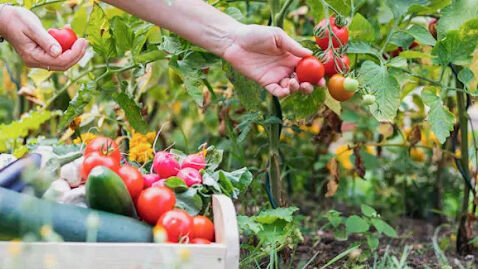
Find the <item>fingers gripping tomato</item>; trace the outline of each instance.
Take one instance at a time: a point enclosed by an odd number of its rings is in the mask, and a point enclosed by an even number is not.
[[[202,216],[198,215],[198,216],[193,217],[193,225],[191,237],[193,238],[197,238],[206,239],[211,242],[214,241],[215,233],[214,229],[214,225],[210,219],[204,216]]]
[[[173,209],[163,214],[159,219],[156,226],[161,226],[165,228],[167,232],[167,236],[169,241],[174,242],[179,242],[184,237],[188,237],[191,235],[193,226],[193,219],[186,211],[179,209]]]
[[[328,89],[331,96],[338,101],[339,101],[343,102],[348,100],[356,93],[353,91],[349,91],[345,90],[344,86],[344,82],[345,78],[343,75],[339,74],[335,74],[335,75],[331,77],[328,83]]]
[[[177,175],[178,171],[180,170],[180,166],[174,155],[168,152],[164,151],[161,151],[156,153],[153,162],[153,168],[160,178],[169,178],[169,177]]]
[[[350,67],[350,61],[347,55],[343,55],[339,58],[334,59],[334,54],[332,50],[331,49],[327,51],[323,60],[324,72],[325,76],[330,77],[334,75],[335,74],[343,72],[345,73],[349,71]]]
[[[166,187],[151,187],[141,192],[138,198],[137,207],[138,213],[143,220],[152,225],[156,224],[159,218],[166,212],[174,208],[176,202],[176,198],[174,192],[170,189]]]
[[[94,139],[87,145],[84,154],[86,156],[93,152],[98,152],[102,154],[103,155],[108,156],[115,160],[116,162],[120,163],[121,155],[118,144],[112,139],[107,137],[98,137]]]
[[[313,56],[307,56],[299,61],[296,67],[296,72],[299,82],[308,82],[314,85],[317,85],[324,75],[324,67],[322,63],[318,59]]]
[[[77,37],[75,33],[70,27],[66,26],[66,27],[58,29],[54,28],[48,29],[48,33],[56,39],[62,48],[62,52],[64,52],[67,50],[71,49],[73,45],[77,39]]]
[[[138,197],[143,189],[144,184],[144,180],[142,175],[140,171],[135,167],[129,165],[125,165],[121,167],[120,167],[117,173],[121,178],[127,187],[129,193],[132,198],[134,199]]]
[[[348,43],[349,35],[347,27],[343,26],[336,25],[336,17],[332,17],[328,19],[330,26],[334,35],[332,35],[332,44],[334,48],[340,47],[340,45],[344,46]],[[317,43],[322,50],[328,49],[329,45],[329,30],[327,25],[327,21],[328,20],[324,19],[316,26],[316,30],[320,28],[324,30],[319,35],[315,37]]]
[[[177,175],[177,177],[181,178],[186,184],[189,187],[195,184],[202,184],[202,177],[199,171],[193,168],[187,167],[189,168],[184,168],[179,171]]]

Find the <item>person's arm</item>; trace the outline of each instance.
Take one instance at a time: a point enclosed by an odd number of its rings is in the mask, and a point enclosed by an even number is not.
[[[85,39],[81,38],[76,41],[71,49],[62,53],[62,49],[58,43],[42,26],[41,22],[35,14],[28,10],[23,8],[4,5],[0,5],[0,35],[13,46],[16,51],[28,67],[37,67],[54,71],[65,70],[69,68],[78,62],[84,54],[88,43]]]
[[[312,54],[279,28],[254,25],[245,25],[237,21],[201,0],[102,0],[105,2],[115,6],[143,19],[174,32],[198,46],[208,50],[230,62],[234,68],[250,78],[258,82],[274,95],[283,96],[299,90],[308,93],[312,92],[313,86],[308,83],[299,84],[295,78],[290,78],[298,61],[303,57]]]

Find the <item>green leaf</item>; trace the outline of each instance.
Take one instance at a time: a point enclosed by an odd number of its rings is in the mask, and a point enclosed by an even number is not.
[[[283,208],[285,207],[280,207],[280,208],[264,210],[260,212],[257,216],[254,217],[254,220],[259,223],[266,224],[271,224],[279,220],[282,220],[286,222],[292,222],[293,220],[293,214],[299,209],[296,207],[291,207]]]
[[[425,53],[424,53],[417,51],[416,51],[407,50],[402,52],[398,55],[402,58],[406,59],[423,58],[434,58],[436,57]]]
[[[182,44],[180,39],[176,36],[172,35],[173,36],[168,36],[164,35],[162,38],[162,41],[159,47],[160,49],[165,51],[169,53],[169,54],[178,55],[183,52]]]
[[[166,59],[166,55],[165,52],[160,50],[156,48],[152,49],[147,50],[149,51],[139,53],[138,55],[134,55],[133,58],[135,63],[148,63],[156,61],[162,59]]]
[[[120,17],[115,16],[112,20],[111,29],[112,27],[112,33],[116,44],[119,49],[119,51],[127,51],[131,49],[133,45],[133,41],[134,37],[132,29],[129,27],[124,23],[122,18]]]
[[[190,95],[198,106],[203,106],[204,102],[203,97],[203,91],[202,87],[203,85],[202,80],[194,77],[186,76],[185,75],[184,82],[187,93]]]
[[[346,256],[354,250],[360,247],[360,245],[355,245],[357,246],[353,246],[339,254],[332,259],[328,262],[322,267],[321,267],[322,269],[327,267],[331,265],[341,259]]]
[[[220,170],[215,173],[217,178],[220,183],[226,182],[230,182],[233,188],[230,196],[236,199],[241,192],[245,191],[252,181],[253,177],[251,172],[245,167],[231,172],[227,172]]]
[[[311,14],[317,22],[318,22],[324,18],[324,13],[323,6],[320,0],[306,0],[307,3],[310,7],[310,12]]]
[[[373,235],[367,235],[367,242],[369,246],[370,249],[373,250],[377,249],[377,248],[379,244],[379,238]]]
[[[348,46],[347,53],[352,54],[370,54],[376,56],[377,58],[379,54],[377,50],[371,47],[369,44],[362,41],[360,41],[354,42],[352,41],[348,43]]]
[[[374,208],[371,207],[367,205],[363,204],[361,206],[361,210],[362,214],[368,217],[371,217],[376,215],[377,213]]]
[[[458,78],[462,83],[466,85],[474,79],[474,74],[469,68],[465,67],[458,73]]]
[[[124,111],[129,123],[137,132],[142,133],[148,133],[149,127],[142,117],[140,109],[136,102],[125,93],[121,92],[122,93],[114,93],[113,98],[119,105]]]
[[[409,8],[413,5],[424,5],[429,1],[425,0],[387,0],[387,3],[393,13],[395,18],[398,19],[402,17],[403,15],[407,14]]]
[[[377,218],[374,218],[370,220],[372,224],[377,230],[377,231],[386,235],[393,238],[397,237],[397,233],[396,233],[395,229],[388,224],[382,220]]]
[[[262,102],[264,93],[263,95],[264,90],[259,84],[254,81],[250,80],[232,68],[231,64],[225,63],[223,67],[226,72],[227,76],[230,81],[234,86],[234,93],[238,98],[242,106],[244,106],[248,112],[255,112],[260,110],[260,106]]]
[[[350,1],[348,0],[328,0],[324,1],[326,2],[330,5],[336,10],[342,14],[348,14],[351,12],[351,8]],[[332,15],[331,13],[330,15]]]
[[[237,218],[239,228],[241,231],[241,233],[252,234],[257,234],[264,229],[262,225],[259,223],[255,222],[253,217],[244,216],[240,214]]]
[[[432,35],[430,33],[425,27],[414,24],[410,29],[406,30],[406,32],[412,36],[420,43],[433,46],[435,45],[436,41]]]
[[[398,32],[393,33],[390,40],[390,44],[393,44],[399,47],[404,48],[409,48],[415,38],[410,34],[405,31],[396,31]]]
[[[441,11],[441,15],[437,27],[438,40],[442,40],[446,36],[448,32],[454,30],[458,30],[467,21],[478,17],[478,0],[454,0],[451,4],[447,6]]]
[[[371,93],[376,97],[376,102],[370,106],[370,110],[373,116],[379,121],[392,121],[395,117],[400,104],[400,87],[395,77],[389,72],[385,66],[380,66],[371,61],[367,61],[362,64],[359,73],[359,79],[361,83],[369,88]]]
[[[184,181],[184,180],[178,177],[174,176],[169,178],[165,181],[165,185],[169,188],[174,190],[176,192],[183,192],[187,190],[188,188],[188,187]]]
[[[349,36],[350,40],[355,41],[373,42],[375,39],[375,31],[373,27],[368,21],[367,19],[363,17],[360,13],[356,13],[349,26]]]
[[[206,170],[212,172],[214,172],[219,166],[222,161],[223,157],[223,150],[221,149],[217,149],[217,148],[213,146],[209,146],[207,149],[206,160],[207,165]]]
[[[148,35],[147,37],[148,32],[151,28],[154,25],[147,23],[149,24],[144,24],[140,27],[135,30],[134,35],[133,44],[131,49],[132,53],[134,56],[139,55],[142,51],[145,44],[147,40]]]
[[[421,95],[423,101],[430,109],[428,113],[428,120],[432,128],[433,132],[442,145],[453,129],[453,124],[455,120],[455,116],[444,106],[442,101],[437,94],[438,88],[430,86],[423,88]]]
[[[110,27],[109,20],[106,16],[103,10],[98,3],[95,2],[88,23],[86,30],[86,35],[89,42],[96,52],[108,59],[116,55],[116,51],[113,39],[110,32]]]
[[[244,19],[244,15],[242,13],[238,8],[232,7],[227,7],[224,12],[235,19],[235,20],[240,21]]]
[[[336,228],[337,227],[342,223],[343,219],[343,218],[341,215],[341,213],[335,210],[329,210],[331,211],[327,212],[326,217],[332,226]]]
[[[179,192],[181,193],[176,192],[176,207],[183,209],[193,216],[198,215],[201,210],[203,206],[203,202],[199,194],[198,193],[197,189],[193,188],[188,188],[188,190],[184,192]]]
[[[341,103],[333,98],[328,91],[325,91],[326,97],[324,103],[325,105],[335,113],[340,116],[341,112]]]
[[[207,172],[205,172],[202,176],[202,180],[203,180],[202,184],[205,186],[207,186],[213,189],[211,190],[215,193],[221,193],[221,188],[216,178],[212,175]]]
[[[88,84],[83,84],[70,102],[68,107],[63,116],[61,117],[59,125],[61,130],[68,125],[74,120],[74,118],[82,114],[85,107],[89,104],[91,100],[93,100],[97,91],[94,87],[93,83]]]
[[[399,57],[393,57],[387,64],[387,66],[391,67],[402,68],[407,67],[408,64],[406,59]]]
[[[309,95],[297,93],[286,98],[282,103],[282,110],[286,118],[293,121],[304,119],[312,115],[317,112],[320,106],[325,100],[326,96],[325,92],[325,88],[315,88],[313,93]]]
[[[353,233],[364,233],[368,231],[369,229],[369,224],[362,218],[358,216],[354,215],[352,215],[346,219],[345,224],[347,234],[349,235]]]

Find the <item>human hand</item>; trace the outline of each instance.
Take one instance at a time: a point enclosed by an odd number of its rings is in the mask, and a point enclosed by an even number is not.
[[[61,45],[43,28],[41,22],[35,14],[28,10],[23,8],[10,6],[3,6],[0,16],[0,35],[11,44],[28,67],[36,67],[56,71],[63,71],[68,69],[79,61],[83,56],[88,45],[87,40],[81,38],[76,41],[71,49],[62,53]]]
[[[312,52],[304,48],[297,42],[290,37],[280,28],[257,25],[242,25],[236,31],[231,39],[231,43],[226,47],[222,57],[230,63],[237,70],[251,79],[255,80],[269,92],[274,95],[280,97],[299,91],[309,94],[313,92],[313,85],[309,83],[299,83],[295,76],[294,71],[295,67],[301,58],[312,54]]]

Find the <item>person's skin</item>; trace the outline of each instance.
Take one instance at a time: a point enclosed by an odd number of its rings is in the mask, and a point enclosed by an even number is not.
[[[138,17],[174,32],[193,43],[210,51],[226,60],[238,71],[261,84],[268,91],[274,95],[281,97],[299,91],[310,94],[313,90],[313,86],[309,83],[299,83],[296,78],[292,78],[295,66],[302,57],[311,55],[311,51],[304,48],[279,28],[256,25],[244,25],[201,0],[103,0],[103,1],[126,11]]]
[[[13,46],[16,51],[28,67],[48,69],[52,71],[63,71],[68,69],[79,61],[83,56],[88,45],[87,40],[81,38],[76,41],[71,49],[63,52],[59,44],[42,26],[41,22],[36,15],[27,9],[5,5],[0,5],[0,35]]]

